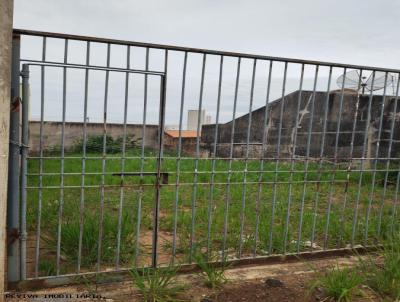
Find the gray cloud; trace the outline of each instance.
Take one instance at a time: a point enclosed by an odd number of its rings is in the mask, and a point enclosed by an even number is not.
[[[133,0],[97,1],[83,0],[15,0],[15,27],[98,36],[217,49],[247,52],[270,55],[283,56],[387,67],[400,67],[398,30],[400,13],[400,2],[396,0],[367,0],[363,1],[351,0],[330,0],[326,1],[314,0],[253,1],[227,0],[212,1],[186,0],[156,0],[139,1]]]
[[[367,0],[363,1],[349,0],[322,1],[318,0],[247,1],[237,0],[202,1],[184,0],[157,1],[153,0],[142,1],[122,0],[107,1],[59,0],[15,0],[14,27],[21,28],[149,42],[278,56],[394,68],[400,68],[398,29],[400,13],[400,2],[395,0]],[[182,54],[175,57],[171,54],[168,94],[167,123],[176,124],[179,118],[180,87],[182,64]],[[67,119],[82,120],[82,104],[83,75],[69,73]],[[47,119],[60,119],[60,103],[61,93],[60,72],[48,71],[46,113]],[[204,99],[204,108],[215,117],[218,68],[218,60],[210,58],[207,66]],[[227,63],[225,67],[221,112],[221,119],[227,122],[231,117],[235,69],[234,60]],[[188,78],[185,110],[197,108],[199,92],[201,56],[193,56],[189,61],[194,72]],[[89,110],[93,120],[101,120],[102,101],[104,92],[104,74],[91,77]],[[110,81],[110,121],[122,121],[123,77],[113,76]],[[142,95],[143,77],[132,81],[129,118],[133,122],[141,122]],[[248,110],[251,70],[251,61],[244,63],[238,102],[238,114],[245,114]],[[254,108],[262,106],[265,102],[267,66],[261,64],[257,70]],[[32,117],[39,118],[39,72],[32,81]],[[281,95],[282,65],[277,64],[272,82],[271,101]],[[154,83],[149,108],[149,122],[157,122],[157,89]],[[26,42],[24,56],[40,57],[40,42],[33,39]],[[299,80],[299,68],[288,70],[287,93],[297,89]],[[71,43],[70,59],[82,64],[83,45]],[[162,53],[151,53],[151,70],[163,70]],[[123,49],[112,48],[113,64],[123,66],[125,57]],[[54,41],[47,46],[53,50],[55,60],[62,55],[63,45]],[[317,88],[324,91],[327,86],[327,69],[321,71]],[[132,59],[137,68],[143,68],[143,50],[137,50]],[[93,49],[93,59],[100,64],[105,63],[105,52],[100,46],[96,53]],[[312,89],[314,68],[308,68],[305,79],[305,89]],[[336,89],[334,81],[342,70],[335,70],[331,88]]]

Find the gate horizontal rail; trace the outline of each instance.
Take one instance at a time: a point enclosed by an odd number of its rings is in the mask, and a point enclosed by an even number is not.
[[[305,64],[326,66],[339,67],[353,69],[362,69],[366,70],[399,73],[399,69],[384,68],[369,66],[345,64],[330,62],[297,59],[289,58],[268,56],[225,51],[211,50],[198,48],[186,47],[140,42],[125,40],[121,40],[95,37],[75,35],[59,33],[45,32],[32,30],[14,29],[14,34],[21,35],[27,35],[63,39],[94,42],[103,43],[107,43],[119,45],[126,45],[140,47],[146,47],[158,49],[177,51],[216,55],[220,55],[224,56],[272,61]]]

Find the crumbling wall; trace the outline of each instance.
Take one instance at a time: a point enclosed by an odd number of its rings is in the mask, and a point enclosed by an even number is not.
[[[358,107],[354,140],[353,158],[361,158],[363,154],[363,145],[368,114],[369,95],[358,96],[352,92],[343,94],[342,109],[340,107],[342,96],[340,92],[327,93],[323,92],[302,91],[295,91],[281,99],[271,102],[268,107],[268,124],[264,132],[265,118],[265,106],[252,112],[250,134],[249,157],[257,157],[276,158],[279,143],[280,145],[280,159],[290,158],[294,150],[294,157],[307,156],[308,134],[311,128],[309,151],[310,157],[316,158],[320,156],[322,144],[325,115],[326,114],[326,127],[323,157],[333,159],[336,153],[338,160],[346,160],[350,157],[351,143],[354,119],[356,115],[357,103],[359,101]],[[391,157],[400,157],[400,103],[397,107],[396,113],[393,112],[395,102],[395,98],[387,95],[384,106],[384,116],[382,122],[382,130],[380,135],[378,157],[388,157],[391,125],[394,118],[395,124],[392,144]],[[366,155],[371,158],[375,157],[379,133],[380,115],[383,97],[379,95],[373,95],[371,106],[370,122],[367,133]],[[233,157],[241,158],[246,156],[247,145],[246,144],[249,113],[235,120],[234,131]],[[225,124],[218,124],[217,152],[216,157],[229,157],[231,145],[232,121]],[[212,150],[214,143],[215,124],[202,126],[202,148]],[[283,110],[282,125],[280,125],[280,118],[281,110]],[[263,133],[266,144],[263,155]],[[296,126],[296,118],[299,101],[300,103]],[[337,130],[340,122],[339,133],[337,138]]]

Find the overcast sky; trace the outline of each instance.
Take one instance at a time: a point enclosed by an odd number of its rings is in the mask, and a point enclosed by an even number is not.
[[[14,27],[19,28],[112,38],[222,50],[286,57],[395,68],[400,68],[400,41],[399,36],[400,14],[400,0],[282,0],[278,1],[196,0],[148,0],[144,1],[126,0],[105,1],[101,0],[15,0]],[[176,117],[171,117],[171,123],[176,123]],[[179,94],[170,97],[179,100]],[[228,108],[224,114],[229,115]],[[210,104],[216,103],[210,100]]]

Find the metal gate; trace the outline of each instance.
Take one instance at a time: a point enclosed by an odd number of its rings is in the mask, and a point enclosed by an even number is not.
[[[37,214],[37,229],[35,251],[35,276],[39,275],[40,251],[40,243],[42,224],[42,217],[43,188],[47,186],[43,185],[43,178],[47,176],[60,176],[59,184],[48,187],[59,191],[58,217],[56,247],[56,274],[60,274],[62,221],[64,214],[65,191],[69,188],[80,188],[81,192],[80,205],[80,225],[77,262],[78,264],[77,271],[80,271],[82,252],[82,238],[84,230],[84,189],[91,186],[85,185],[85,177],[92,175],[101,175],[101,183],[98,187],[100,191],[100,208],[97,253],[97,270],[100,271],[102,248],[103,228],[106,188],[120,187],[120,209],[118,215],[118,222],[116,256],[115,264],[119,267],[120,257],[122,211],[124,196],[124,188],[131,187],[139,191],[139,204],[144,193],[150,187],[155,187],[151,250],[151,266],[157,266],[157,243],[158,211],[160,199],[160,188],[163,176],[160,167],[162,155],[162,145],[164,122],[164,97],[165,91],[164,84],[165,78],[164,73],[147,71],[131,70],[127,67],[128,71],[109,67],[71,66],[59,64],[31,63],[23,65],[21,74],[22,78],[22,126],[21,185],[21,218],[23,222],[21,232],[27,234],[26,221],[22,218],[26,217],[27,197],[27,190],[38,190],[39,196],[39,206]],[[97,159],[101,162],[102,172],[86,172],[87,160],[94,158],[87,155],[89,139],[87,127],[87,87],[85,87],[83,134],[82,145],[82,166],[80,186],[69,185],[65,184],[65,177],[72,174],[65,171],[68,158],[66,154],[65,140],[66,132],[65,126],[66,122],[65,118],[67,101],[67,94],[66,90],[68,69],[85,69],[85,79],[91,70],[96,70],[105,72],[104,119],[102,127],[102,145],[94,146],[101,155]],[[153,158],[156,162],[154,172],[144,172],[142,165],[139,171],[126,169],[127,133],[127,115],[128,83],[130,74],[140,74],[146,81],[150,75],[159,78],[159,120],[157,130],[158,135],[156,151]],[[29,100],[30,96],[29,85],[29,70],[33,67],[39,67],[44,74],[46,67],[63,69],[63,85],[60,157],[54,156],[54,149],[46,157],[44,144],[44,126],[43,113],[41,116],[39,154],[29,156],[29,160],[39,160],[39,173],[28,173],[29,124]],[[126,73],[126,82],[123,131],[121,149],[121,171],[110,173],[106,171],[107,149],[108,138],[107,133],[107,117],[109,74],[113,72]],[[21,244],[21,275],[26,275],[26,270],[27,240],[26,235]],[[44,163],[45,159],[50,160],[55,159],[60,162],[60,172],[44,172]],[[39,185],[29,185],[26,179],[30,176],[39,176]],[[106,185],[106,179],[107,175],[118,179],[119,185]],[[141,148],[141,161],[146,160],[144,139]],[[142,183],[145,177],[155,179],[154,184],[146,184]],[[137,183],[127,181],[131,177],[140,179]],[[144,125],[142,129],[143,137],[145,137],[145,112],[144,114]],[[43,111],[45,98],[43,96],[41,105]],[[139,249],[139,241],[136,248]],[[89,145],[89,149],[94,147]]]
[[[21,217],[19,223],[12,220],[10,228],[19,228],[19,239],[10,243],[9,264],[10,280],[43,279],[112,271],[117,272],[136,267],[195,263],[198,255],[203,254],[211,261],[241,260],[291,254],[314,253],[373,245],[397,232],[399,224],[397,213],[399,184],[400,130],[398,98],[399,88],[399,70],[262,56],[21,30],[15,30],[15,41],[22,39],[21,55],[13,72],[22,66],[22,133],[11,135],[12,142],[21,142],[21,165],[14,159],[12,173],[20,173],[20,182],[12,184],[10,208]],[[18,41],[13,54],[19,58]]]

